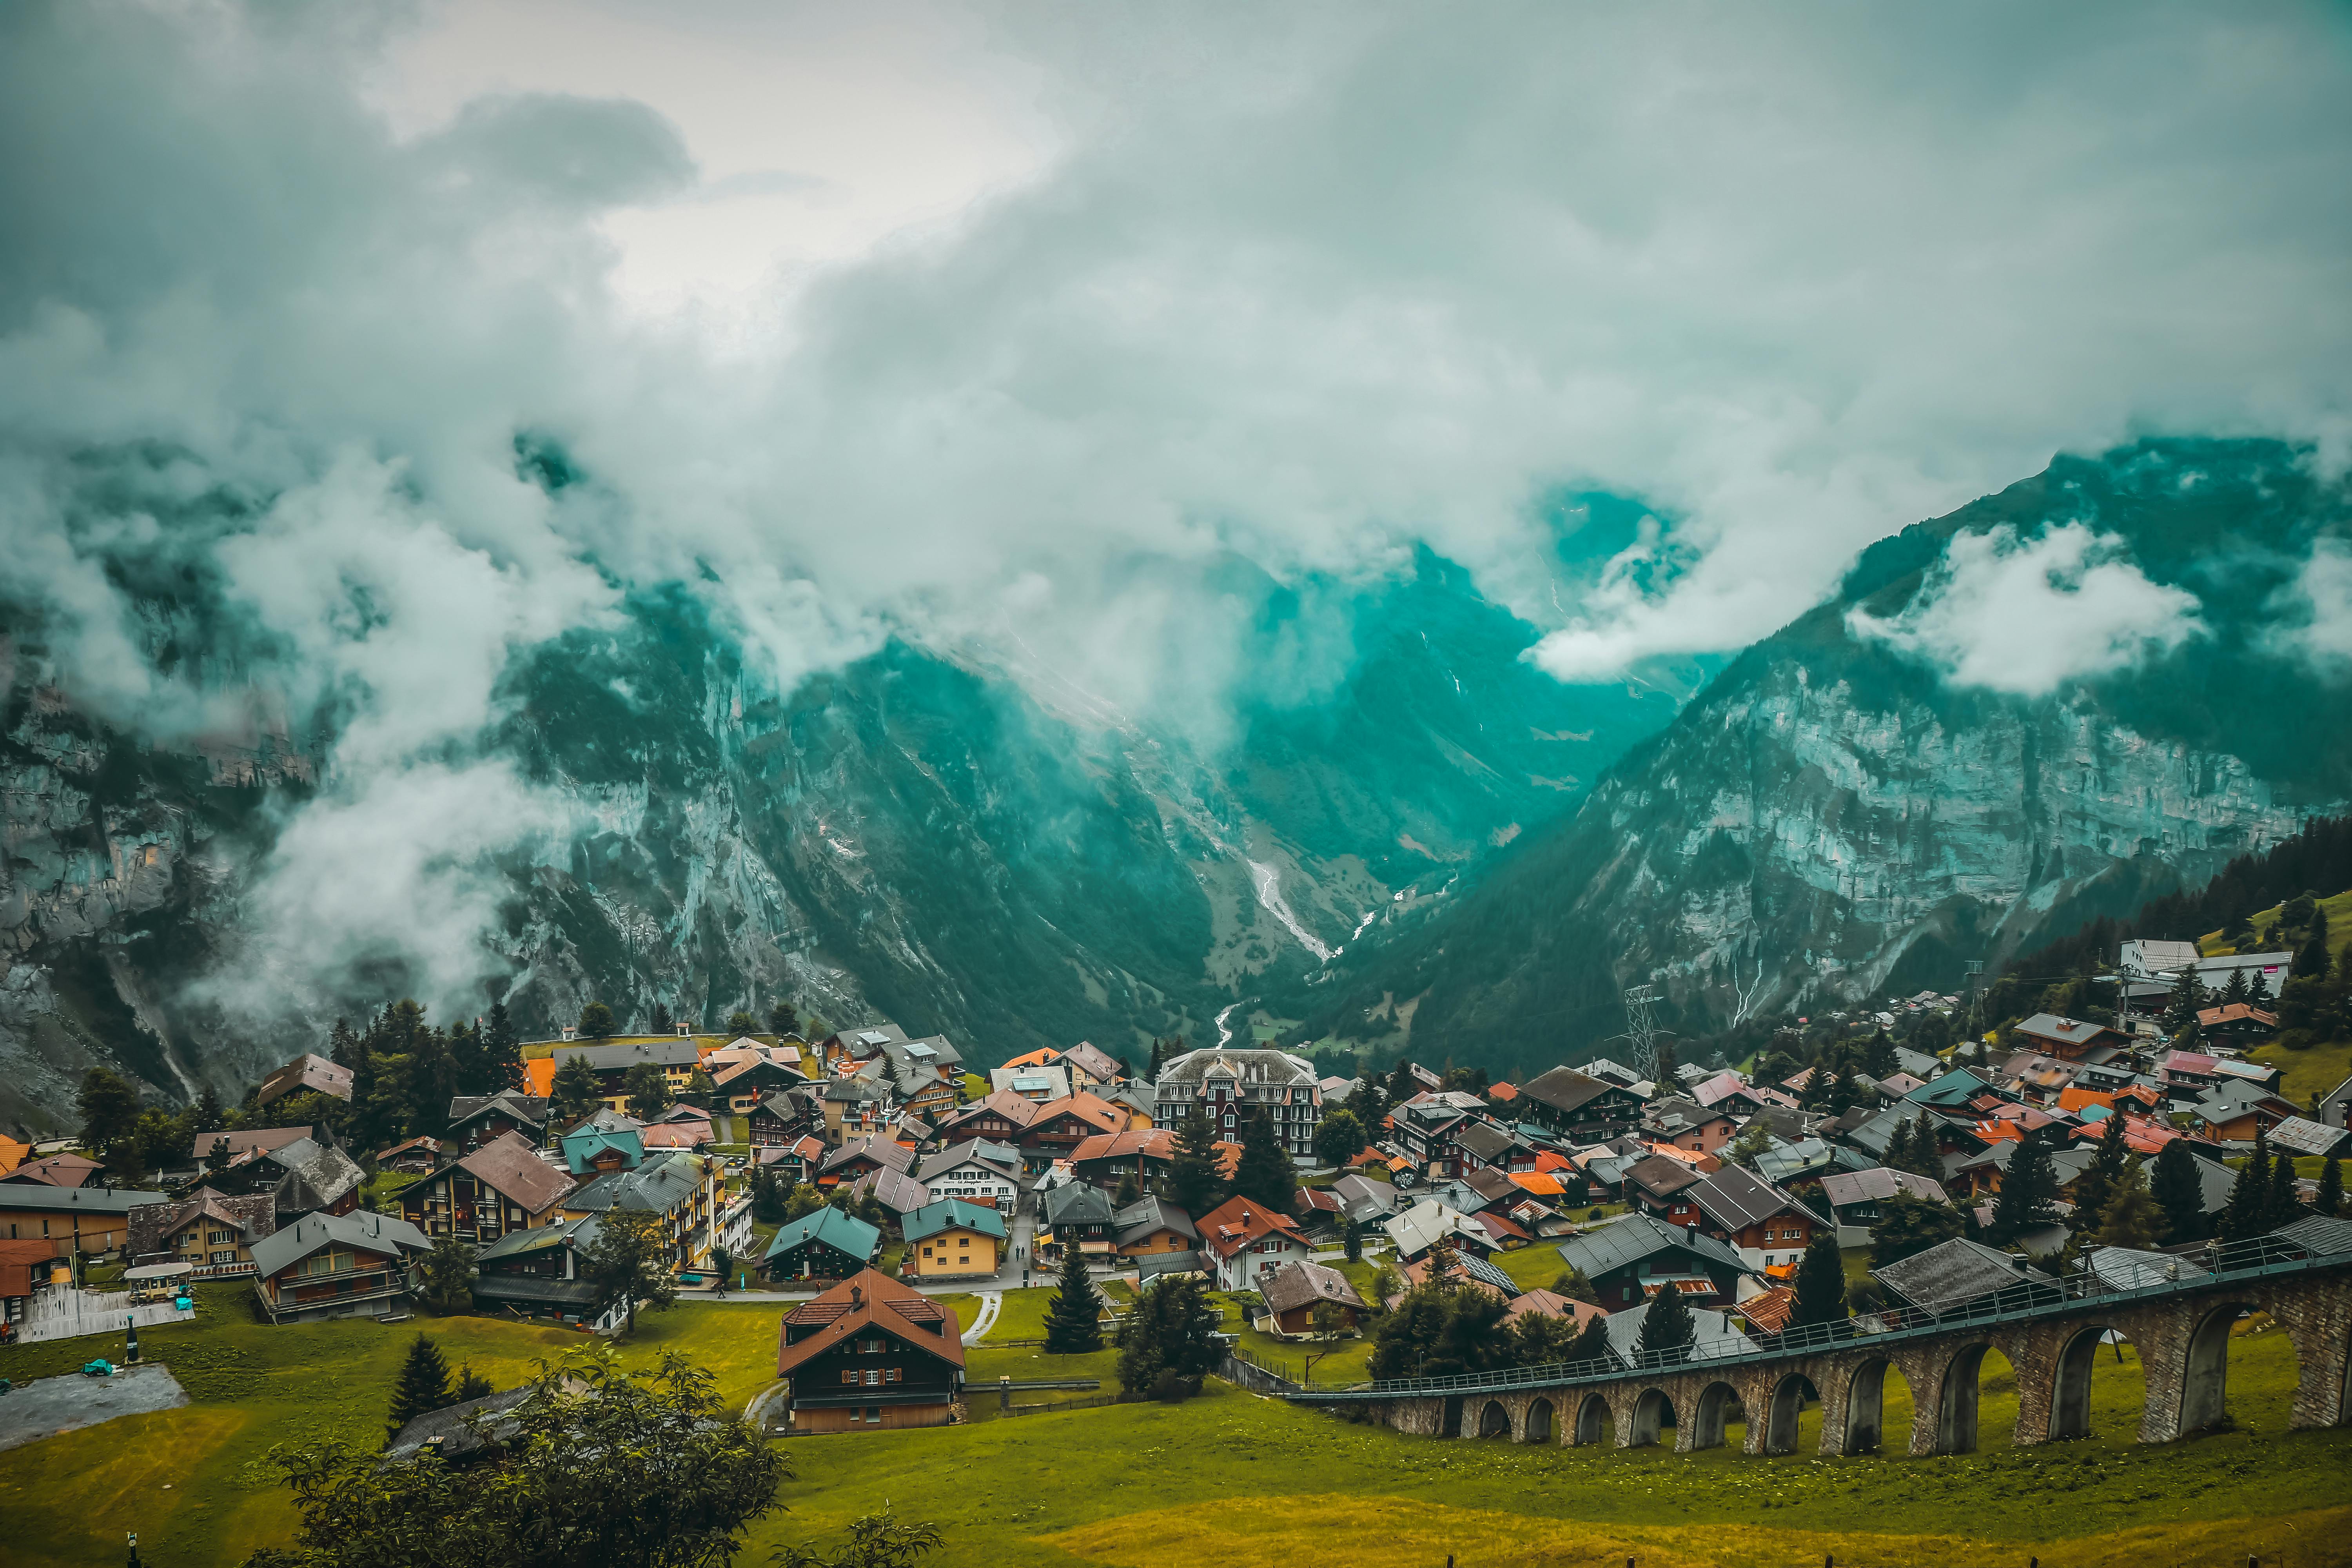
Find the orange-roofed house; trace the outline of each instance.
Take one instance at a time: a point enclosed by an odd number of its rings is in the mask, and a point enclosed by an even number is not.
[[[1132,1174],[1144,1189],[1156,1191],[1172,1170],[1177,1135],[1162,1128],[1129,1128],[1118,1132],[1094,1135],[1078,1144],[1070,1156],[1071,1171],[1080,1181],[1108,1189],[1116,1189],[1123,1178]]]
[[[949,1425],[962,1388],[965,1366],[959,1321],[952,1310],[869,1267],[782,1316],[777,1370],[788,1384],[788,1420],[797,1432],[819,1433]]]
[[[13,1172],[30,1156],[32,1149],[31,1143],[18,1142],[0,1133],[0,1175],[5,1175]]]
[[[1519,1092],[1516,1085],[1507,1082],[1497,1082],[1488,1086],[1486,1092],[1487,1100],[1499,1105],[1507,1105],[1518,1099]]]
[[[1055,1161],[1066,1159],[1088,1138],[1125,1131],[1130,1123],[1127,1111],[1088,1093],[1078,1093],[1038,1105],[1035,1114],[1015,1139],[1030,1171],[1044,1171]]]
[[[2108,1092],[2069,1087],[2060,1091],[2056,1104],[2060,1110],[2072,1114],[2078,1114],[2086,1108],[2094,1106],[2113,1110],[2116,1097]]]
[[[1563,1190],[1558,1179],[1547,1171],[1511,1173],[1508,1178],[1512,1183],[1531,1194],[1556,1201],[1563,1195]]]
[[[553,1095],[553,1082],[558,1064],[552,1057],[524,1060],[522,1068],[528,1092],[541,1099],[552,1100]]]
[[[1312,1260],[1312,1247],[1291,1216],[1244,1197],[1234,1197],[1199,1221],[1200,1249],[1211,1262],[1219,1288],[1226,1289],[1255,1288],[1262,1278],[1286,1262]]]

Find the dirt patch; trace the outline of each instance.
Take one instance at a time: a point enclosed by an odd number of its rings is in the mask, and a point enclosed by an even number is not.
[[[187,1395],[164,1365],[150,1364],[122,1369],[112,1377],[94,1378],[74,1373],[34,1381],[0,1396],[0,1451],[58,1433],[97,1425],[121,1416],[181,1407],[189,1404]]]

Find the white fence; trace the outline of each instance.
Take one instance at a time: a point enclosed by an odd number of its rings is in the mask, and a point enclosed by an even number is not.
[[[88,1290],[70,1287],[54,1287],[37,1291],[27,1304],[26,1315],[16,1325],[20,1343],[105,1333],[122,1333],[127,1325],[147,1328],[193,1320],[195,1310],[179,1310],[170,1300],[132,1306],[128,1292]]]

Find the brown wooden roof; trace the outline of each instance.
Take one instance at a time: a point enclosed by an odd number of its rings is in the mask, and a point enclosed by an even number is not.
[[[960,1367],[965,1365],[959,1322],[951,1310],[870,1267],[786,1314],[780,1325],[778,1374],[782,1377],[820,1353],[854,1337],[862,1328],[876,1327],[911,1346],[927,1351]],[[828,1324],[795,1342],[787,1342],[792,1328]]]

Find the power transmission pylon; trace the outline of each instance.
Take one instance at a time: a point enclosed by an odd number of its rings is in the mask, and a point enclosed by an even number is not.
[[[1644,1080],[1653,1078],[1656,1065],[1656,1041],[1658,1033],[1652,1016],[1652,1009],[1657,999],[1654,986],[1649,984],[1625,988],[1622,994],[1629,1026],[1626,1037],[1631,1061],[1627,1064]]]

